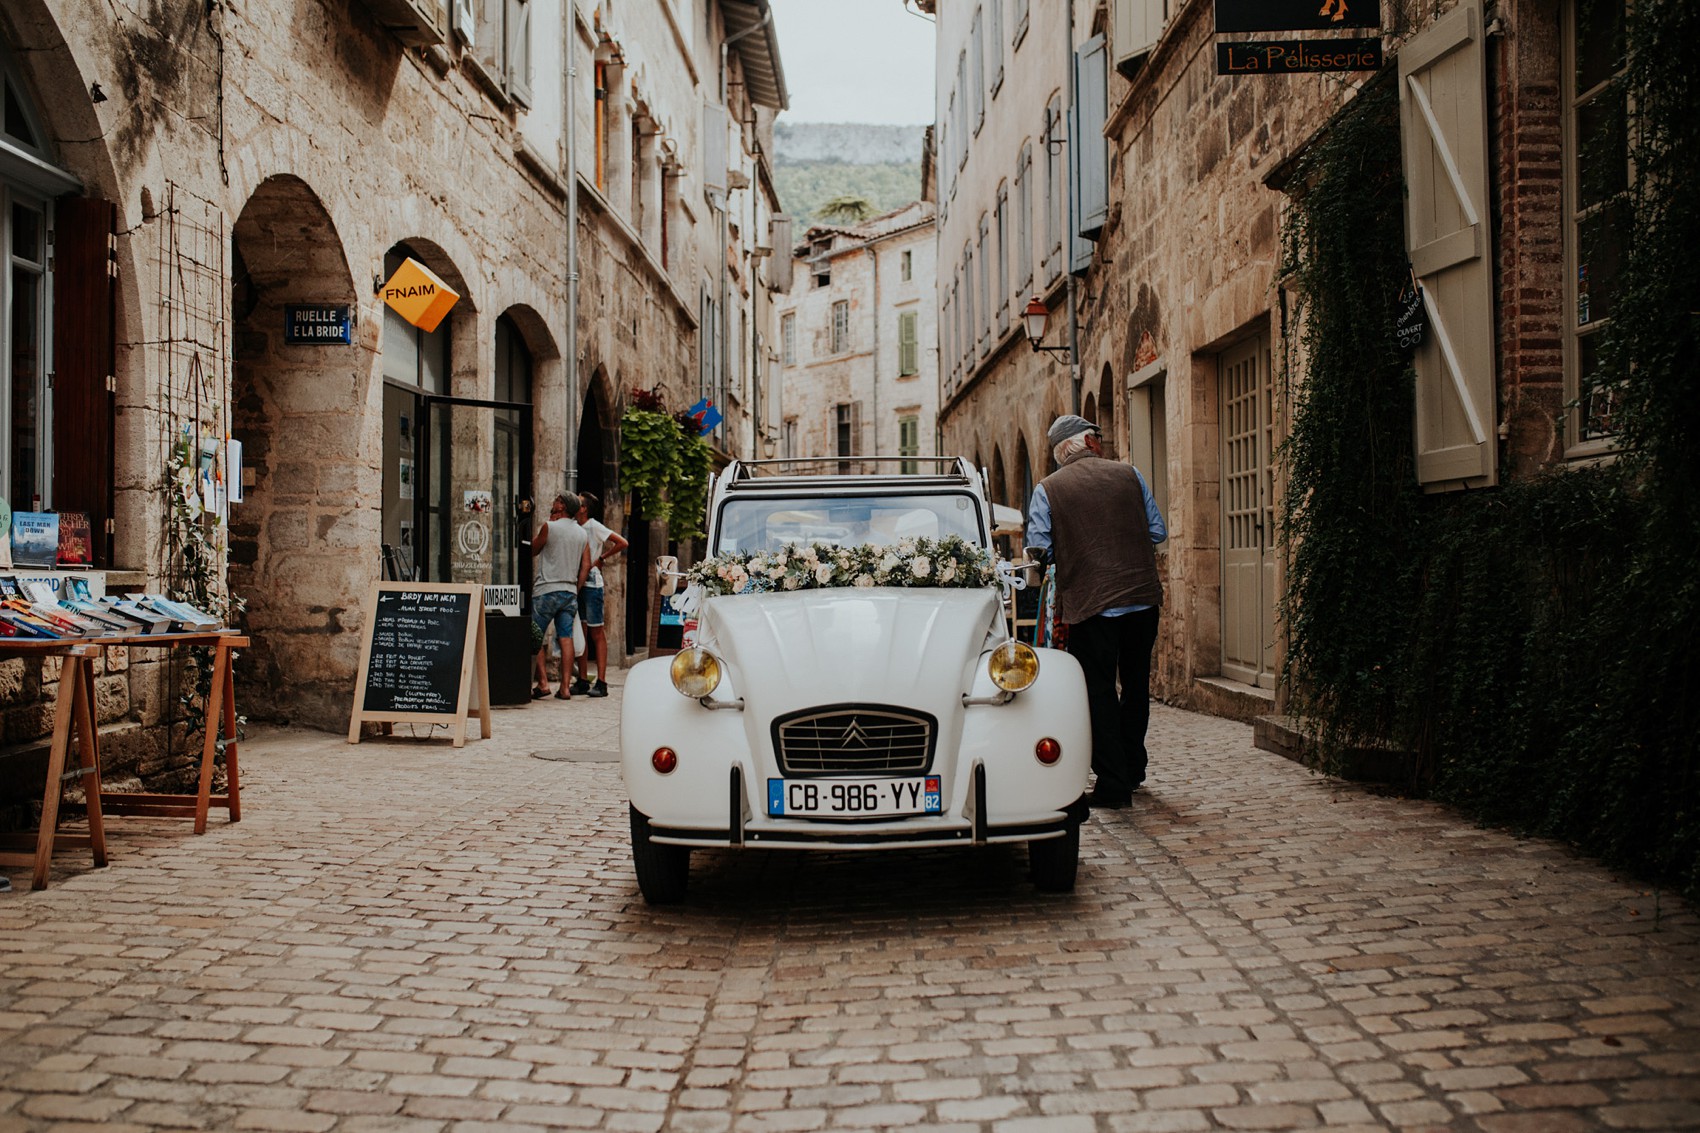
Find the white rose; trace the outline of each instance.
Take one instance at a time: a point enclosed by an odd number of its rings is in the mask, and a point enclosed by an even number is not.
[[[783,585],[785,590],[793,590],[797,589],[800,583],[798,578],[794,576],[789,576],[784,579]]]
[[[875,584],[875,579],[870,575],[865,573],[858,576],[855,580],[854,585],[861,588],[872,588]]]
[[[883,557],[879,564],[879,569],[888,573],[897,569],[901,564],[901,559],[894,553],[888,551]]]
[[[926,578],[931,571],[932,563],[924,556],[917,556],[909,562],[910,573],[916,578]]]
[[[952,559],[946,561],[939,574],[939,581],[946,584],[955,578],[957,571],[956,562]]]
[[[833,570],[831,566],[823,564],[816,567],[813,573],[817,583],[824,586],[831,582],[833,575]]]

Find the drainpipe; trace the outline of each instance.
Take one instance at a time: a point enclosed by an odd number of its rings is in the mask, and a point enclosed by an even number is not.
[[[1077,415],[1081,412],[1081,377],[1077,299],[1077,281],[1071,263],[1075,237],[1074,226],[1078,221],[1075,211],[1077,188],[1074,184],[1073,154],[1071,149],[1067,154],[1068,185],[1067,230],[1064,234],[1063,252],[1066,277],[1065,299],[1069,320],[1069,354],[1071,397],[1071,412]],[[1065,121],[1073,120],[1075,108],[1074,0],[1064,0],[1067,11],[1067,34],[1065,38],[1065,53],[1067,61],[1065,72]],[[1075,132],[1078,137],[1079,125],[1077,121]]]
[[[877,245],[870,242],[866,249],[871,259],[873,283],[873,343],[871,415],[873,424],[873,456],[880,456],[879,436],[880,418],[878,409],[880,372],[880,318],[881,314],[879,274]]]
[[[563,86],[566,181],[566,242],[565,259],[567,286],[564,345],[566,400],[566,423],[564,480],[567,493],[576,493],[577,485],[579,395],[577,313],[579,276],[578,267],[576,159],[576,0],[563,5]]]
[[[719,320],[720,360],[718,381],[714,393],[716,403],[722,413],[721,436],[723,444],[730,449],[731,429],[728,400],[725,393],[730,377],[730,347],[728,330],[732,324],[729,316],[731,301],[729,277],[726,263],[729,252],[729,237],[728,220],[732,188],[728,186],[719,224],[720,248],[720,303]],[[768,27],[773,19],[771,7],[764,7],[760,20],[745,30],[724,38],[720,48],[719,99],[730,120],[731,112],[728,96],[728,66],[730,48],[738,41]],[[738,136],[741,140],[742,119]],[[728,158],[733,156],[729,149]]]

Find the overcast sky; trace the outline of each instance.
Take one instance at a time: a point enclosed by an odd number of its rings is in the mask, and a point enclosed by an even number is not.
[[[934,117],[934,38],[932,22],[905,9],[902,0],[770,0],[780,41],[781,62],[791,104],[781,121],[924,125]]]

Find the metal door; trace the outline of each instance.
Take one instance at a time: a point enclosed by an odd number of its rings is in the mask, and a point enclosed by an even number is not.
[[[1274,688],[1275,597],[1274,510],[1272,466],[1273,432],[1273,387],[1269,341],[1261,336],[1221,354],[1222,529],[1222,675],[1258,687]]]

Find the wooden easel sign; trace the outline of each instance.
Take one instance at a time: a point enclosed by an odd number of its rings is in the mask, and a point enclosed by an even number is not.
[[[444,724],[450,728],[455,748],[464,746],[467,716],[476,714],[481,722],[481,738],[490,738],[491,732],[482,585],[380,582],[373,586],[368,603],[348,743],[358,743],[365,722]],[[475,679],[477,704],[470,704]]]

